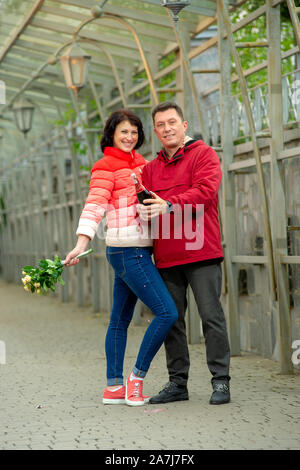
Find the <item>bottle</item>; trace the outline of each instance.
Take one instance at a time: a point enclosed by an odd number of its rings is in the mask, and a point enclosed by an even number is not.
[[[135,186],[137,198],[140,204],[143,204],[145,199],[152,199],[153,197],[149,191],[140,183],[135,173],[132,173],[131,176],[135,184]]]

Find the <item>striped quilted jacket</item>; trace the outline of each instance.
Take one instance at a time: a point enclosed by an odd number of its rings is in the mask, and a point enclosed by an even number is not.
[[[134,172],[140,180],[140,171],[147,162],[142,156],[134,151],[128,153],[113,147],[106,147],[104,153],[104,157],[96,162],[92,169],[88,196],[80,218],[76,235],[84,234],[93,239],[96,234],[97,228],[105,213],[107,226],[106,243],[109,246],[148,246],[152,245],[152,240],[148,237],[147,230],[147,226],[141,226],[139,218],[136,209],[137,200],[134,183],[130,175]]]

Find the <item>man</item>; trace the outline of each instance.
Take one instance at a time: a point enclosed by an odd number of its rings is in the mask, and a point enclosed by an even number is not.
[[[230,352],[224,313],[220,301],[222,272],[220,264],[223,260],[218,215],[218,191],[222,175],[218,157],[213,149],[200,140],[193,140],[185,135],[188,125],[179,106],[171,102],[164,102],[155,107],[152,113],[155,133],[163,147],[155,159],[147,164],[143,171],[143,182],[146,188],[152,191],[154,198],[144,201],[147,205],[138,205],[141,219],[159,222],[159,227],[154,238],[154,256],[156,264],[177,306],[179,317],[166,338],[165,345],[169,382],[159,394],[150,399],[150,403],[155,404],[189,399],[187,385],[190,362],[186,336],[185,315],[187,304],[186,294],[188,285],[192,288],[202,322],[206,348],[207,365],[212,375],[213,392],[209,404],[221,404],[230,402],[229,379]],[[169,217],[169,228],[166,222]],[[187,230],[189,223],[191,227]]]

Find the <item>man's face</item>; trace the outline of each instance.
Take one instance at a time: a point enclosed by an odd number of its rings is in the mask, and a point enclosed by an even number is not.
[[[187,122],[182,120],[178,114],[176,110],[171,108],[165,111],[159,112],[156,113],[154,119],[154,130],[157,137],[161,142],[166,151],[169,152],[176,151],[180,147],[184,145],[185,134],[187,127]]]

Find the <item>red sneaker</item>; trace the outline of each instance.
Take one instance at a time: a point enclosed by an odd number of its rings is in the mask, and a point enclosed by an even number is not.
[[[107,388],[104,390],[103,397],[103,404],[126,404],[125,399],[126,387],[122,385],[121,387],[115,390],[111,390]],[[143,396],[145,404],[146,403],[148,403],[150,399],[150,396],[146,395],[147,396]]]
[[[103,404],[125,404],[125,387],[126,386],[122,385],[120,387],[114,390],[108,389],[107,387],[104,391],[103,396]]]
[[[132,406],[141,406],[148,402],[149,401],[149,397],[147,396],[143,396],[143,380],[139,378],[136,377],[131,373],[128,378],[126,384],[126,388],[125,401],[127,405]]]

